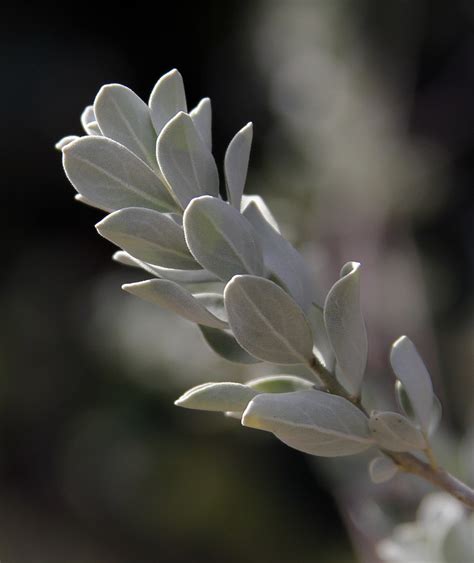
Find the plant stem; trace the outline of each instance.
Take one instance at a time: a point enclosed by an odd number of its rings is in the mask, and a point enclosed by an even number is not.
[[[463,503],[472,510],[474,510],[474,490],[442,468],[438,467],[435,468],[419,459],[412,454],[406,453],[384,452],[387,455],[396,463],[401,470],[421,477],[439,487],[449,493]]]
[[[471,509],[474,510],[474,490],[442,468],[437,465],[435,458],[427,440],[428,447],[424,451],[429,463],[426,463],[409,453],[402,453],[387,451],[383,450],[383,453],[392,459],[402,471],[416,475],[428,481],[449,493]],[[331,372],[327,370],[314,355],[311,362],[308,366],[323,384],[329,393],[341,396],[354,404],[368,417],[368,413],[357,398],[350,395]]]

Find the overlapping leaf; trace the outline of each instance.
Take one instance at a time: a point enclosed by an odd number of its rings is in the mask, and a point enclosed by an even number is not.
[[[315,390],[307,390],[290,393],[274,394],[259,394],[250,402],[242,417],[242,425],[272,432],[288,446],[313,455],[332,457],[355,454],[368,449],[373,443],[367,424],[367,418],[352,404],[341,397]]]
[[[212,148],[212,117],[211,102],[209,98],[204,98],[199,103],[189,114],[192,119],[196,129],[204,142],[210,151]]]
[[[207,326],[200,325],[200,329],[206,342],[215,353],[226,360],[233,363],[240,363],[245,365],[258,363],[260,360],[249,354],[243,349],[232,335],[225,331]]]
[[[217,383],[207,383],[193,388],[189,390],[176,401],[174,405],[192,409],[212,411],[243,411],[247,406],[250,401],[257,393],[248,386],[236,383],[228,382],[219,382]]]
[[[369,473],[371,478],[374,483],[379,484],[387,481],[391,479],[398,471],[398,466],[389,458],[385,456],[380,456],[375,458],[370,462],[369,467]]]
[[[155,153],[157,136],[152,123],[148,106],[130,89],[119,84],[108,84],[101,88],[94,102],[94,111],[97,122],[103,135],[122,144],[151,167],[156,170],[157,166]]]
[[[399,413],[391,412],[380,412],[376,411],[371,414],[369,421],[369,427],[375,440],[384,449],[397,452],[404,452],[426,448],[426,443],[421,431],[417,428],[405,417]]]
[[[253,128],[252,123],[249,123],[244,127],[234,136],[229,145],[225,154],[224,167],[228,200],[236,209],[240,211],[243,192],[245,187],[253,134]]]
[[[63,163],[66,174],[77,191],[87,200],[95,203],[99,206],[107,209],[116,210],[128,207],[144,207],[166,212],[171,212],[177,210],[177,205],[163,183],[146,164],[125,147],[114,141],[103,137],[90,136],[81,138],[68,144],[63,150]]]
[[[263,274],[263,265],[261,253],[253,228],[243,216],[228,204],[219,199],[208,196],[204,196],[194,199],[185,210],[183,222],[187,244],[195,258],[201,265],[224,281],[231,279],[233,275],[249,273],[259,275]]]
[[[217,317],[213,314],[194,296],[188,291],[176,283],[168,280],[158,279],[154,279],[141,282],[122,285],[123,289],[147,301],[151,302],[171,311],[190,321],[203,325],[221,329],[227,327],[227,323]]]
[[[397,377],[401,382],[407,394],[417,419],[425,431],[428,431],[432,415],[433,403],[433,391],[431,379],[424,363],[410,339],[403,335],[393,344],[390,356],[390,361],[393,369]]]
[[[184,86],[181,74],[175,68],[164,75],[159,79],[152,92],[149,100],[149,104],[152,122],[158,136],[163,128],[179,111],[187,112],[187,107]]]
[[[224,294],[225,303],[230,325],[239,344],[251,354],[260,359],[279,364],[292,364],[307,363],[311,361],[313,345],[311,331],[307,321],[301,309],[288,294],[273,282],[260,277],[245,275],[237,275],[226,286]]]
[[[366,366],[368,349],[367,336],[360,304],[360,264],[353,262],[349,262],[341,269],[341,277],[333,286],[327,295],[324,307],[324,318],[328,336],[336,358],[341,377],[341,381],[348,391],[355,395],[359,394]]]
[[[96,225],[98,232],[105,238],[109,240],[139,260],[155,265],[171,268],[192,270],[201,268],[189,251],[185,241],[183,229],[171,218],[167,215],[150,209],[132,207],[117,211],[109,215]]]

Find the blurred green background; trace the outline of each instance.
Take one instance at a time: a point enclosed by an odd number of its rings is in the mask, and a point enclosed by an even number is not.
[[[387,358],[389,344],[403,332],[415,340],[432,373],[446,416],[436,449],[445,463],[469,480],[474,470],[456,445],[472,433],[473,282],[474,80],[474,9],[471,1],[287,0],[214,0],[190,4],[20,4],[5,6],[0,27],[2,86],[0,93],[3,228],[0,361],[0,558],[3,563],[236,563],[377,562],[373,544],[400,518],[410,514],[425,489],[413,479],[397,478],[392,485],[371,487],[363,461],[318,462],[285,447],[267,434],[240,428],[238,422],[215,415],[175,409],[172,401],[191,385],[211,380],[245,380],[256,372],[216,359],[193,326],[120,291],[121,283],[144,279],[142,274],[111,262],[112,245],[97,236],[93,227],[102,213],[74,202],[74,192],[64,175],[54,143],[65,134],[80,134],[79,114],[105,82],[123,83],[146,99],[158,77],[175,66],[182,72],[191,108],[204,96],[212,97],[215,154],[220,168],[227,143],[248,120],[254,121],[254,141],[247,192],[264,195],[289,238],[305,253],[323,296],[346,260],[364,263],[363,294],[370,341],[368,399],[381,392],[390,407],[393,401]],[[282,373],[264,365],[257,373]]]

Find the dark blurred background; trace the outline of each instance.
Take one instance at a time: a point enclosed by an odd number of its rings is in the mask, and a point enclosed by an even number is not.
[[[175,66],[183,74],[190,108],[206,95],[212,98],[215,155],[220,166],[228,140],[250,119],[255,127],[248,191],[265,195],[287,234],[309,258],[323,295],[346,259],[363,261],[367,320],[371,346],[369,387],[393,396],[378,374],[388,374],[388,344],[403,332],[413,336],[428,363],[446,413],[439,453],[454,465],[456,445],[471,427],[473,337],[472,286],[474,269],[472,184],[474,180],[474,5],[468,0],[446,2],[358,0],[310,1],[216,0],[186,4],[179,3],[15,4],[2,8],[0,113],[3,134],[0,142],[3,222],[0,361],[0,557],[3,563],[88,563],[347,562],[376,559],[371,546],[392,525],[383,503],[405,495],[409,512],[416,483],[401,478],[390,488],[371,489],[365,470],[335,473],[331,465],[315,462],[262,433],[241,429],[236,421],[174,408],[172,401],[188,387],[209,380],[245,380],[251,373],[213,357],[193,327],[120,291],[120,284],[144,277],[111,261],[112,248],[93,228],[102,213],[76,203],[53,144],[66,134],[82,134],[78,116],[104,83],[117,82],[129,86],[146,100],[158,77]],[[356,523],[367,516],[365,533]]]

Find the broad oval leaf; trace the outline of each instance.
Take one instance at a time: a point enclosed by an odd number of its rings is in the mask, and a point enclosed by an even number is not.
[[[208,383],[194,387],[181,396],[175,403],[175,405],[192,409],[212,411],[243,411],[247,406],[250,401],[257,393],[247,386],[238,383],[226,382],[218,382],[216,383]]]
[[[85,198],[103,208],[107,209],[116,210],[128,207],[141,207],[150,208],[165,212],[172,212],[177,210],[177,205],[165,186],[155,173],[141,160],[125,147],[110,139],[102,137],[83,137],[68,144],[63,150],[63,164],[67,176],[77,191]]]
[[[196,129],[204,142],[210,151],[212,148],[212,117],[211,102],[209,98],[204,98],[199,103],[189,114],[192,119]]]
[[[394,477],[398,470],[398,466],[389,458],[385,456],[380,456],[375,458],[370,462],[369,467],[369,472],[371,479],[375,484],[379,484],[387,481]]]
[[[224,168],[228,201],[240,212],[242,197],[244,191],[248,168],[251,147],[253,134],[253,123],[249,123],[244,127],[233,137],[225,153]]]
[[[61,151],[70,143],[80,138],[76,135],[68,135],[59,140],[55,145],[55,148],[60,151]]]
[[[188,114],[180,112],[164,127],[158,139],[157,146],[157,158],[162,173],[184,210],[191,200],[196,197],[207,194],[217,197],[219,193],[219,179],[216,165],[212,154],[198,133],[191,118]]]
[[[131,207],[114,212],[106,217],[95,226],[102,236],[115,244],[139,260],[155,265],[156,264],[164,267],[190,270],[201,269],[200,265],[196,262],[188,249],[185,241],[183,229],[170,217],[160,212],[143,208]]]
[[[414,345],[408,337],[402,335],[393,345],[391,350],[390,359],[393,370],[405,389],[417,419],[426,432],[429,428],[432,412],[434,395],[430,376],[425,366]]]
[[[176,283],[171,281],[160,279],[154,279],[136,283],[124,284],[122,289],[145,300],[158,305],[173,312],[186,319],[199,324],[217,328],[227,328],[227,323],[218,318],[209,311],[188,291]]]
[[[214,275],[204,270],[186,270],[165,268],[157,266],[153,266],[145,262],[139,260],[133,257],[125,251],[118,251],[113,254],[113,260],[124,265],[141,268],[155,276],[172,281],[189,284],[212,283],[218,281]]]
[[[151,94],[149,101],[152,123],[158,136],[163,128],[175,115],[181,111],[186,112],[187,108],[186,99],[183,81],[181,74],[175,68],[161,77],[156,84]]]
[[[234,277],[227,285],[224,292],[224,298],[230,326],[239,344],[251,354],[262,360],[278,364],[295,364],[311,362],[313,345],[311,331],[307,321],[301,309],[285,291],[271,281],[256,276],[240,275]]]
[[[342,375],[343,383],[349,392],[355,395],[359,395],[367,361],[368,345],[365,325],[360,305],[360,264],[353,262],[349,262],[341,269],[341,278],[333,285],[326,298],[324,308],[324,318],[328,336],[336,358],[338,367]]]
[[[199,327],[206,342],[215,353],[224,359],[233,363],[239,363],[248,365],[257,363],[260,361],[246,352],[238,343],[234,337],[226,331],[207,326],[201,325]]]
[[[315,390],[307,390],[290,393],[259,394],[250,402],[242,417],[242,425],[272,432],[279,439],[289,446],[309,454],[330,457],[356,454],[365,450],[374,445],[367,424],[367,419],[361,411],[344,398]]]
[[[377,441],[378,445],[384,449],[397,452],[404,452],[416,450],[422,450],[426,448],[426,443],[421,431],[412,424],[409,419],[400,414],[393,412],[382,412],[374,411],[371,415],[369,421],[369,427],[375,440]]]
[[[224,281],[230,280],[234,275],[249,273],[259,275],[263,274],[263,266],[261,252],[253,228],[243,216],[228,204],[219,199],[208,196],[203,196],[193,200],[187,208],[184,214],[183,222],[186,240],[191,252],[201,265]]]
[[[94,103],[94,110],[97,122],[103,135],[123,145],[154,169],[158,168],[155,153],[157,136],[153,127],[148,106],[131,89],[119,84],[109,84],[101,87]]]
[[[273,375],[269,376],[265,376],[253,379],[247,382],[246,385],[260,393],[285,393],[307,389],[313,389],[315,386],[314,382],[292,375]]]
[[[250,222],[259,236],[259,240],[262,250],[265,267],[270,272],[281,282],[306,313],[312,305],[314,291],[313,286],[313,281],[302,257],[287,240],[278,233],[268,222],[255,202],[250,202],[242,213]]]

